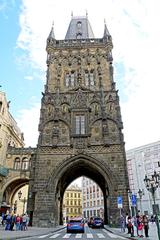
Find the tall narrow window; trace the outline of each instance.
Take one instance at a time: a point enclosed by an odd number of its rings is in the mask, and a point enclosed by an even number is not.
[[[71,79],[70,83],[72,83],[69,85],[74,86],[74,72],[72,72],[70,76],[70,81]]]
[[[14,169],[18,170],[19,169],[21,168],[20,163],[20,158],[16,158],[14,162]]]
[[[69,85],[69,74],[66,74],[65,79],[65,86],[68,87]]]
[[[90,72],[90,85],[92,86],[96,85],[94,83],[94,76],[93,72]]]
[[[85,116],[83,115],[77,115],[76,118],[76,134],[85,134]]]
[[[0,100],[0,113],[2,109],[2,102]]]
[[[85,85],[88,86],[89,86],[89,75],[87,71],[85,74]]]
[[[88,86],[94,86],[95,85],[94,72],[93,70],[89,71],[86,70],[85,73],[85,85]]]
[[[22,170],[28,170],[29,168],[29,159],[25,157],[25,158],[22,159]]]
[[[66,73],[65,78],[65,86],[68,87],[73,87],[75,84],[75,72],[73,71],[69,73]]]

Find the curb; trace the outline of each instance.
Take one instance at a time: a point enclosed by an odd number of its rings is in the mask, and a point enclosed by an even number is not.
[[[126,236],[125,236],[122,234],[119,235],[126,238],[126,239],[137,240],[137,238]],[[105,229],[109,232],[117,235],[116,231],[115,233],[114,230],[112,230],[104,226]]]

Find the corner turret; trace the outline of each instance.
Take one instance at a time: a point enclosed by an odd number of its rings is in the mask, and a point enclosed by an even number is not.
[[[52,24],[52,27],[49,35],[47,39],[47,42],[50,42],[55,40],[54,27],[54,21]]]

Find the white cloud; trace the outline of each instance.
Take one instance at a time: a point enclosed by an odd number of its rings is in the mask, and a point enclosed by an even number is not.
[[[24,78],[27,80],[33,80],[33,76],[25,76]]]
[[[23,110],[19,111],[18,116],[16,120],[21,130],[24,134],[25,146],[28,147],[26,146],[36,147],[36,146],[38,142],[38,126],[40,114],[40,105],[38,102],[37,104],[33,104],[32,107],[25,109],[21,109]]]
[[[31,62],[32,67],[44,72],[46,68],[46,54],[45,50],[46,44],[46,40],[51,28],[52,22],[54,19],[55,31],[55,35],[57,39],[64,39],[71,17],[72,10],[74,15],[85,15],[87,9],[89,19],[96,37],[102,37],[103,33],[103,23],[105,18],[110,32],[113,38],[114,47],[113,52],[114,62],[117,67],[115,70],[115,82],[123,81],[123,88],[120,92],[120,99],[123,99],[123,95],[127,95],[127,101],[121,101],[122,115],[122,119],[124,123],[124,137],[127,149],[133,147],[159,140],[159,133],[158,133],[160,118],[159,108],[160,96],[159,91],[160,87],[159,74],[159,62],[160,50],[159,46],[160,38],[160,30],[156,24],[160,21],[159,10],[159,1],[155,0],[152,2],[148,0],[138,0],[132,1],[124,0],[120,1],[116,0],[101,0],[101,2],[83,0],[79,1],[70,0],[66,1],[60,0],[59,1],[53,0],[23,0],[22,10],[20,17],[20,23],[21,31],[17,42],[17,46],[25,50],[28,58],[28,62]],[[124,71],[119,80],[118,67],[122,62],[124,66]],[[34,130],[33,128],[32,134],[28,138],[32,139]],[[37,130],[38,123],[38,119],[35,128]]]

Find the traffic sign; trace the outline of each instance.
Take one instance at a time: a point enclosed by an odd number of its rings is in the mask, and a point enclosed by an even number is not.
[[[135,207],[137,202],[136,195],[134,194],[132,194],[132,199],[131,197],[132,202],[132,206]]]
[[[117,199],[118,208],[122,208],[123,207],[122,200],[122,196],[118,196]]]

